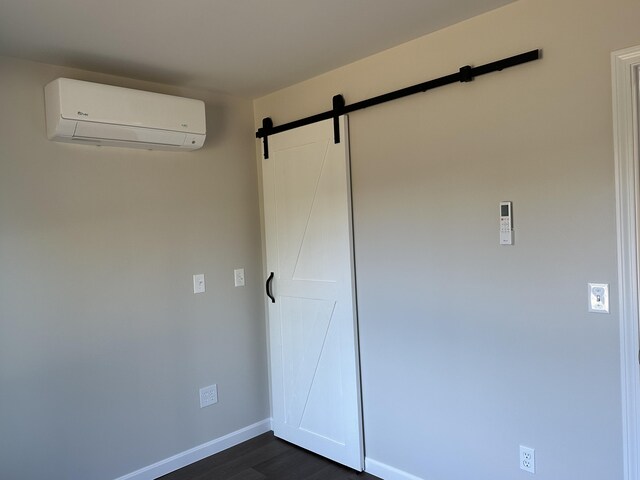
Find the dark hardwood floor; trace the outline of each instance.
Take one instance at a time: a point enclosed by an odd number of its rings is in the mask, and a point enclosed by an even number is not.
[[[354,471],[275,437],[272,432],[269,432],[164,476],[159,477],[163,480],[381,480],[377,477]]]

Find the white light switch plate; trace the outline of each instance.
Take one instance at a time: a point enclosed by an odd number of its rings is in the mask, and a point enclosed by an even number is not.
[[[203,293],[205,292],[205,281],[204,274],[195,274],[197,275],[193,275],[193,284],[194,294]]]
[[[245,275],[244,270],[245,269],[241,268],[239,269],[235,269],[234,272],[234,283],[235,287],[244,286],[245,284]]]
[[[609,284],[593,283],[588,283],[589,307],[589,312],[598,313],[609,313]]]

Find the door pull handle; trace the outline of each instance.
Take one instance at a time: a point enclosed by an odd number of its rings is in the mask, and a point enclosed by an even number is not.
[[[272,303],[275,303],[275,298],[272,293],[271,286],[272,288],[272,281],[274,277],[274,272],[271,272],[266,282],[266,295],[270,298]]]

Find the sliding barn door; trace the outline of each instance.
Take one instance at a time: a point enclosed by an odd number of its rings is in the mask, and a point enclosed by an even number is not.
[[[341,144],[334,144],[333,124],[330,120],[269,136],[269,158],[262,161],[268,275],[274,274],[267,285],[276,302],[269,301],[270,366],[274,433],[279,437],[357,470],[363,469],[363,449],[359,365],[352,238],[350,178],[348,136],[345,117],[340,117]]]

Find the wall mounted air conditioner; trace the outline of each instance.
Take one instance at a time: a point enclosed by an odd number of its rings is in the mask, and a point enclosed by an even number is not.
[[[47,135],[49,139],[57,141],[84,144],[116,146],[161,150],[190,150],[202,148],[206,135],[204,102],[197,100],[143,91],[64,78],[58,78],[45,86],[45,100]]]

